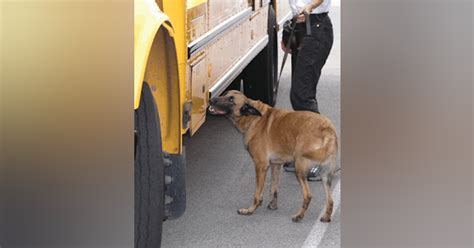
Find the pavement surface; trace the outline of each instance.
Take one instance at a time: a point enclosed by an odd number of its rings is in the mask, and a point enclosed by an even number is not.
[[[325,196],[322,182],[310,182],[313,199],[301,223],[292,223],[291,218],[302,204],[302,191],[293,173],[282,172],[279,190],[278,209],[273,211],[265,209],[269,201],[270,181],[270,172],[267,176],[262,206],[251,216],[242,216],[237,214],[237,209],[251,206],[255,184],[254,165],[243,144],[243,136],[233,126],[230,121],[223,117],[207,116],[207,121],[191,139],[187,146],[187,170],[186,174],[187,192],[187,208],[185,213],[180,219],[164,222],[162,247],[293,247],[340,247],[340,181],[340,172],[337,173],[333,185],[335,208],[331,223],[327,224],[319,222],[319,216],[323,210]],[[329,58],[324,68],[318,87],[318,101],[321,113],[331,118],[340,135],[340,8],[333,8],[330,15],[334,26],[334,44]],[[289,98],[291,58],[289,58],[283,74],[276,107],[280,108],[291,109]],[[283,55],[280,49],[280,64]]]

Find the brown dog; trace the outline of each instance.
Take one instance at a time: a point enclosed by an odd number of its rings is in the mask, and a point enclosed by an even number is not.
[[[238,91],[229,91],[224,95],[210,100],[209,113],[217,115],[225,115],[230,118],[239,131],[245,134],[245,144],[255,164],[256,176],[256,188],[252,206],[237,210],[240,215],[251,215],[262,203],[264,183],[269,165],[272,169],[271,194],[272,199],[267,208],[272,210],[277,209],[277,191],[281,166],[285,163],[294,161],[296,177],[301,186],[304,198],[302,207],[291,219],[295,222],[302,220],[312,198],[307,179],[307,173],[311,166],[315,164],[321,165],[321,175],[326,194],[326,206],[324,215],[319,219],[323,222],[330,222],[333,208],[333,202],[331,188],[331,181],[336,170],[337,138],[335,129],[328,118],[318,114],[306,111],[292,111],[277,109],[258,101],[249,99]]]

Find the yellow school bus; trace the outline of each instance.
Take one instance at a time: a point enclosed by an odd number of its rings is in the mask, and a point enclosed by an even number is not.
[[[220,94],[229,88],[241,89],[250,97],[274,104],[277,96],[278,47],[277,33],[283,22],[291,17],[290,11],[286,0],[135,0],[134,63],[135,155],[135,239],[136,247],[154,247],[161,242],[161,234],[162,220],[177,218],[185,211],[185,164],[183,140],[192,137],[206,120],[206,111],[209,98]]]

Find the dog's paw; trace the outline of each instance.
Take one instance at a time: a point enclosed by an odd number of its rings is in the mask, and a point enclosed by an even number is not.
[[[278,209],[277,204],[272,202],[271,202],[267,205],[267,209],[271,210],[275,210]]]
[[[305,216],[300,215],[296,215],[292,217],[292,221],[296,223],[296,222],[300,222],[303,218]]]
[[[237,211],[239,213],[237,214],[244,215],[250,215],[254,212],[250,212],[249,209],[245,208],[242,208]]]
[[[328,216],[324,216],[320,218],[320,221],[325,223],[329,223],[331,220],[332,219]]]

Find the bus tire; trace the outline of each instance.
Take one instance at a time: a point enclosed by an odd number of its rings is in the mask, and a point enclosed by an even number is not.
[[[268,26],[267,31],[269,40],[267,45],[250,63],[245,69],[243,73],[244,89],[245,95],[250,98],[260,100],[272,106],[275,106],[278,90],[277,80],[278,68],[278,58],[277,29],[276,31],[277,21],[276,14],[273,6],[269,5]]]
[[[161,134],[158,109],[148,85],[145,81],[143,84],[139,108],[135,112],[135,152],[134,175],[134,183],[135,237],[135,248],[160,247],[161,243],[162,229],[164,214],[164,163],[162,149]]]

